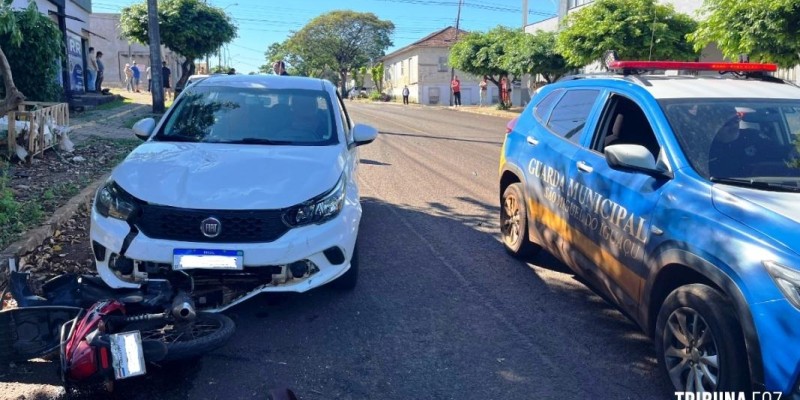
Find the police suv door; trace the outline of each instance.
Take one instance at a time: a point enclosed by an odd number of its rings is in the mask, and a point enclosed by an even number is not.
[[[669,182],[669,178],[628,169],[612,168],[606,158],[607,147],[615,145],[640,145],[639,150],[647,149],[655,162],[661,154],[660,147],[646,114],[637,102],[618,93],[610,92],[594,135],[583,144],[587,146],[578,152],[566,191],[566,196],[573,226],[582,233],[573,242],[570,251],[581,268],[594,269],[594,275],[599,278],[601,287],[624,308],[635,314],[641,288],[647,276],[647,271],[644,262],[644,249],[650,235],[650,218],[661,194],[663,186]],[[662,155],[660,163],[661,168],[668,169]]]

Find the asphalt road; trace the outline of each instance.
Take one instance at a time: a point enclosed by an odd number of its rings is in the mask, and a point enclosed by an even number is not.
[[[499,241],[497,170],[506,119],[449,110],[385,104],[347,103],[353,120],[377,126],[382,133],[374,143],[362,148],[360,177],[364,212],[360,233],[361,271],[358,287],[350,293],[323,288],[302,295],[260,296],[227,312],[237,322],[237,332],[229,344],[197,362],[151,369],[148,377],[123,382],[118,388],[121,398],[228,399],[265,398],[269,387],[288,386],[303,399],[526,399],[555,398],[632,399],[671,398],[672,390],[656,364],[652,342],[629,320],[577,280],[566,268],[545,255],[524,263],[507,255]]]

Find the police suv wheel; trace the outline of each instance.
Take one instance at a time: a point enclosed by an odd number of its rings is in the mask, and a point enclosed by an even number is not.
[[[659,312],[655,331],[655,344],[659,362],[677,391],[684,392],[745,391],[750,389],[748,365],[741,328],[733,312],[733,305],[718,291],[706,285],[700,284],[693,284],[680,287],[672,292],[666,299]]]
[[[515,183],[508,186],[503,193],[500,211],[500,219],[502,240],[505,248],[509,253],[516,257],[528,257],[533,255],[539,251],[540,247],[529,240],[527,221],[527,215],[524,195],[521,183]]]

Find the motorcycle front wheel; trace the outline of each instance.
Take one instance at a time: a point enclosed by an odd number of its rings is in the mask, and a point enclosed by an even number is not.
[[[189,359],[199,357],[222,346],[233,335],[235,328],[234,322],[228,317],[222,314],[200,312],[192,322],[172,322],[157,328],[152,328],[140,331],[142,340],[158,340],[164,342],[168,351],[162,361],[172,361]]]

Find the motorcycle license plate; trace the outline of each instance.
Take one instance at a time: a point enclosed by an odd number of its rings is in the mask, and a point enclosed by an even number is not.
[[[243,252],[238,250],[220,250],[198,249],[174,249],[173,254],[173,270],[196,269],[243,270]]]
[[[146,374],[145,364],[142,347],[140,332],[137,331],[115,334],[110,334],[110,348],[112,356],[112,361],[115,377],[117,380]]]

